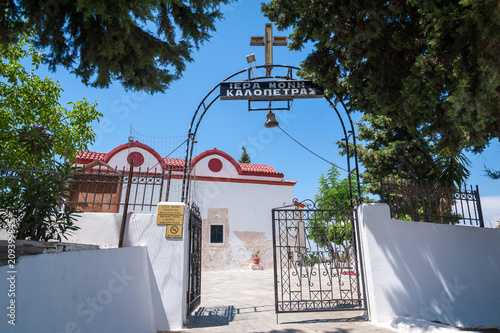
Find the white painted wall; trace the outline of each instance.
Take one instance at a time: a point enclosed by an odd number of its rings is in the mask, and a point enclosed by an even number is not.
[[[118,247],[119,241],[119,236],[121,227],[122,215],[121,213],[79,213],[75,225],[81,228],[78,230],[69,232],[64,235],[68,238],[64,241],[75,243],[98,245],[102,248],[114,248]],[[129,220],[131,214],[129,214]]]
[[[21,257],[16,265],[15,284],[15,327],[8,323],[7,310],[10,300],[7,294],[9,289],[8,266],[0,266],[0,306],[2,310],[0,324],[0,332],[52,332],[56,333],[97,332],[116,332],[125,333],[156,332],[166,320],[158,295],[146,248],[142,247],[96,250],[86,250],[56,253],[51,253]]]
[[[188,228],[189,218],[189,210],[181,203],[167,203],[181,205],[185,207],[183,231],[183,237],[178,239],[170,238],[166,239],[166,225],[156,225],[156,214],[131,214],[126,229],[124,241],[124,246],[147,246],[149,258],[152,264],[152,270],[156,279],[158,289],[168,321],[168,326],[166,330],[178,330],[182,328],[187,316],[187,306],[186,308],[188,282],[186,278],[188,276],[189,232]]]
[[[163,308],[167,314],[168,322],[163,323],[164,330],[174,330],[181,329],[186,318],[186,301],[187,283],[186,279],[188,264],[188,241],[189,237],[188,226],[189,211],[185,208],[183,234],[183,239],[166,238],[166,226],[156,225],[156,214],[128,214],[123,247],[138,246],[147,246],[148,257],[157,283],[156,288],[161,298]],[[76,225],[81,228],[70,235],[67,241],[88,244],[104,245],[106,247],[118,247],[122,215],[110,213],[81,213]],[[167,203],[174,205],[186,206],[181,203]]]
[[[252,253],[261,250],[261,263],[265,269],[271,269],[273,264],[272,251],[272,217],[271,212],[272,208],[281,207],[285,203],[290,204],[294,197],[293,186],[260,184],[228,182],[198,181],[191,182],[192,186],[196,186],[195,196],[192,201],[200,206],[202,219],[207,223],[208,208],[228,208],[229,237],[226,241],[229,245],[228,249],[221,254],[228,258],[218,261],[221,264],[213,268],[219,270],[248,269]],[[78,226],[88,225],[92,222],[92,227],[76,232],[71,241],[83,243],[98,244],[108,247],[112,247],[118,245],[118,237],[121,223],[121,215],[109,213],[82,213],[82,219],[86,221],[83,225],[78,222]],[[255,243],[242,241],[241,232],[263,233],[256,235]],[[131,205],[129,211],[134,212],[133,216],[149,213]],[[180,187],[182,180],[172,180],[172,187]],[[227,162],[227,169],[235,169],[232,164],[221,158],[222,160]],[[201,167],[208,164],[202,160],[196,165]],[[226,177],[225,168],[219,173],[221,177]],[[208,245],[206,241],[203,246],[207,249]],[[135,197],[134,190],[131,197]],[[156,213],[156,206],[152,212]],[[162,193],[167,193],[165,188]],[[176,197],[174,193],[171,198]],[[156,191],[160,191],[157,186]],[[142,193],[137,196],[141,197]]]
[[[130,147],[119,152],[112,156],[108,163],[113,169],[116,165],[120,171],[124,166],[126,171],[127,170],[131,169],[127,160],[128,155],[133,152],[138,152],[142,154],[144,158],[144,163],[138,167],[136,162],[134,170],[139,171],[139,167],[143,173],[149,168],[152,172],[156,168],[161,171],[161,165],[159,165],[157,158],[152,154],[146,150],[139,147]]]
[[[260,231],[265,232],[268,238],[272,238],[272,216],[271,212],[272,208],[282,207],[284,203],[291,204],[294,197],[293,187],[243,183],[231,183],[198,181],[199,199],[202,218],[207,217],[207,208],[228,208],[231,227],[239,231]]]
[[[189,243],[189,232],[188,228],[189,216],[189,211],[183,203],[169,203],[169,205],[182,205],[185,210],[184,216],[183,237],[178,239],[166,238],[166,225],[156,225],[156,214],[128,214],[123,247],[129,247],[142,246],[147,248],[147,255],[138,265],[132,257],[129,262],[139,267],[150,275],[154,281],[149,287],[150,292],[159,306],[155,308],[157,314],[155,322],[158,330],[178,330],[182,328],[186,318],[187,271],[188,267]],[[122,215],[118,213],[81,213],[76,224],[80,229],[67,235],[66,242],[75,243],[98,245],[102,248],[112,248],[118,246]],[[78,274],[85,271],[88,267],[84,258],[81,265],[71,268]],[[78,284],[68,281],[74,288],[78,288]],[[7,238],[4,233],[0,238]],[[30,273],[31,278],[37,276]],[[142,267],[146,262],[149,266]],[[72,277],[57,277],[66,279]],[[73,260],[80,260],[76,256]]]
[[[360,235],[364,258],[369,306],[372,320],[381,323],[388,322],[398,316],[412,316],[416,318],[458,326],[481,328],[500,327],[500,230],[481,228],[391,220],[389,208],[386,204],[363,204],[358,209],[361,231]]]
[[[261,250],[261,263],[265,269],[273,268],[272,245],[272,208],[282,207],[284,203],[290,204],[294,197],[293,186],[281,186],[243,183],[215,182],[198,181],[198,202],[200,202],[201,212],[204,223],[208,223],[207,219],[208,208],[228,208],[229,236],[228,242],[230,246],[228,251],[220,254],[231,258],[231,260],[225,260],[221,258],[218,270],[230,270],[247,269],[253,252]],[[253,242],[244,242],[234,232],[247,232],[260,233],[256,237],[264,237]],[[207,244],[203,244],[203,248],[207,249]]]
[[[245,177],[239,175],[238,172],[233,164],[225,158],[221,156],[216,154],[212,154],[203,158],[199,160],[197,164],[195,165],[192,173],[195,175],[200,175],[212,177],[240,178]],[[222,169],[218,172],[214,172],[209,169],[208,162],[212,159],[219,159],[222,163]],[[250,178],[255,178],[254,176]]]

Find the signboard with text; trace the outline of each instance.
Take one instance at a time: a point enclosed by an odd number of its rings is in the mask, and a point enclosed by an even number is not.
[[[159,204],[157,212],[157,225],[166,225],[166,238],[182,238],[182,234],[184,215],[184,205],[171,205]]]
[[[220,96],[221,100],[259,100],[263,101],[278,100],[286,100],[310,98],[323,98],[323,90],[321,89],[310,81],[302,80],[286,80],[284,81],[262,81],[258,82],[254,81],[226,82],[222,82],[220,85]]]
[[[182,224],[184,215],[184,205],[158,205],[157,220],[157,225],[176,224]]]

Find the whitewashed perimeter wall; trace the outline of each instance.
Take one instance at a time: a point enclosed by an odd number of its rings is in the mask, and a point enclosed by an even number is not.
[[[361,241],[363,250],[371,320],[381,323],[388,322],[398,316],[406,316],[458,326],[478,328],[484,327],[489,328],[500,327],[500,230],[471,227],[391,220],[389,207],[385,204],[363,204],[358,209],[361,228]]]
[[[182,328],[186,318],[186,303],[187,283],[186,279],[188,266],[188,241],[189,237],[188,226],[189,211],[185,210],[184,220],[183,237],[178,239],[166,238],[166,226],[156,225],[156,214],[128,214],[123,247],[136,246],[146,246],[152,269],[152,273],[155,277],[158,291],[161,296],[162,310],[168,315],[167,322],[161,323],[161,330],[178,330]],[[108,213],[79,213],[80,217],[76,224],[81,228],[68,236],[68,242],[99,245],[103,247],[118,247],[122,214]]]
[[[163,309],[145,246],[132,248],[97,250],[86,250],[44,254],[21,257],[16,266],[15,297],[16,311],[15,326],[9,325],[7,315],[10,298],[6,296],[9,289],[8,266],[0,266],[0,289],[2,293],[0,300],[0,307],[3,311],[0,326],[0,332],[42,332],[65,333],[92,332],[117,332],[126,333],[156,332],[158,327],[155,322],[165,322]]]
[[[188,223],[189,213],[186,209],[184,217],[183,237],[179,239],[165,239],[166,226],[156,225],[156,214],[129,214],[127,220],[127,226],[125,230],[124,247],[142,246],[147,247],[147,255],[138,262],[135,258],[126,259],[130,265],[135,265],[142,269],[143,264],[148,262],[149,274],[155,281],[151,283],[150,291],[156,298],[156,304],[160,305],[155,307],[156,315],[155,320],[156,330],[166,331],[182,329],[184,323],[186,319],[186,307],[188,256]],[[76,225],[82,228],[68,234],[66,242],[97,245],[103,248],[113,248],[118,246],[122,214],[108,213],[81,213]],[[77,265],[75,256],[74,274],[78,274],[87,269],[88,264]],[[70,277],[66,283],[78,289],[78,284],[73,284]],[[33,279],[37,274],[29,274],[29,279]],[[6,239],[6,234],[0,234],[0,238]],[[57,298],[49,300],[57,303]],[[116,330],[108,330],[113,333]],[[102,265],[106,269],[107,265]],[[99,332],[91,330],[89,332]]]

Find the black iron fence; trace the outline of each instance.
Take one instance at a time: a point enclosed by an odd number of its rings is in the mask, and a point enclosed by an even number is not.
[[[90,165],[72,171],[70,179],[71,189],[64,201],[69,207],[81,212],[122,212],[128,207],[135,211],[153,212],[160,201],[169,201],[171,170],[166,170],[162,168],[148,169],[135,168],[118,170],[105,165]],[[390,206],[392,218],[402,220],[478,226],[484,227],[478,186],[458,189],[439,187],[432,183],[401,180],[390,180],[381,181],[381,201],[386,203]],[[0,193],[8,191],[14,183],[20,181],[27,172],[35,177],[56,171],[14,166],[0,166]]]
[[[108,166],[98,165],[73,170],[68,178],[71,186],[64,201],[67,206],[79,212],[112,212],[117,213],[123,211],[127,205],[131,210],[148,212],[153,211],[159,202],[167,199],[169,188],[165,186],[166,170],[161,168],[149,169],[134,168],[117,170]],[[0,193],[10,190],[14,184],[20,184],[28,173],[35,178],[57,171],[32,168],[24,168],[20,166],[0,166]]]
[[[385,180],[380,183],[381,187],[381,201],[388,204],[390,208],[392,218],[402,220],[427,222],[458,225],[466,225],[484,227],[484,223],[482,213],[478,187],[466,186],[460,189],[441,187],[433,183],[402,180]]]
[[[72,181],[73,185],[73,190],[70,194],[67,204],[79,211],[119,212],[120,206],[128,205],[132,210],[146,211],[150,211],[163,199],[165,173],[165,169],[151,169],[141,170],[141,168],[126,170],[124,168],[120,170],[99,167],[87,170],[83,169],[79,172],[74,172]]]

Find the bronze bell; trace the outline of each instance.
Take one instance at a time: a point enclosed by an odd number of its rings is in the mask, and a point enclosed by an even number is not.
[[[267,117],[266,122],[264,126],[267,128],[273,128],[278,126],[279,124],[280,123],[276,120],[275,115],[272,111],[268,111],[270,112],[267,115]]]

